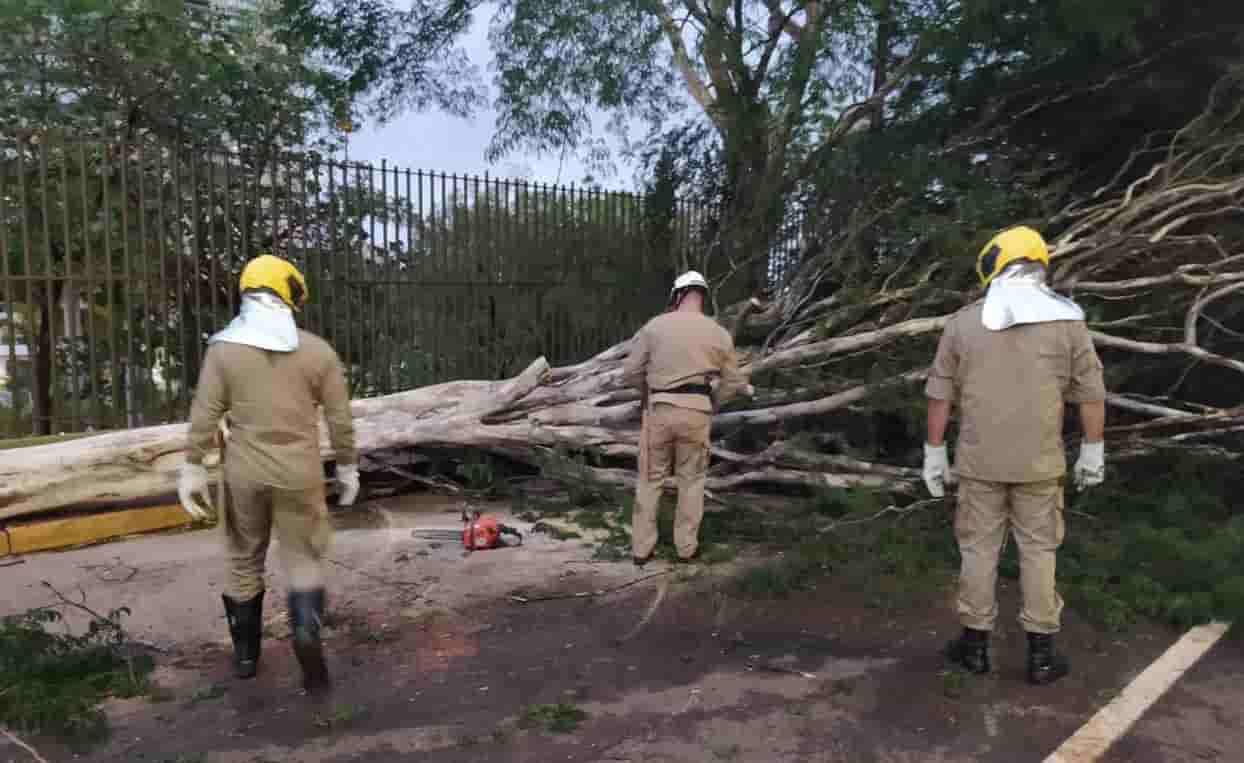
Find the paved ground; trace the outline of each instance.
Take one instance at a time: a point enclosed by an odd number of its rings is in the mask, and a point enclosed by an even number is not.
[[[605,596],[519,604],[510,597],[595,591],[640,577],[630,564],[589,564],[582,543],[529,535],[525,547],[464,556],[451,542],[437,548],[411,531],[457,527],[455,502],[403,500],[380,503],[346,522],[333,551],[330,656],[338,687],[331,700],[315,704],[296,692],[294,665],[282,632],[277,575],[261,677],[243,684],[229,679],[227,643],[218,595],[225,574],[209,532],[152,537],[72,552],[31,557],[23,565],[2,570],[6,593],[0,615],[45,602],[44,579],[66,594],[82,589],[94,607],[131,606],[133,635],[168,650],[156,675],[167,701],[115,701],[107,707],[115,732],[108,745],[77,758],[45,741],[38,745],[49,761],[212,763],[391,761],[511,761],[522,762],[793,761],[1041,761],[1179,635],[1159,628],[1129,633],[1126,641],[1105,636],[1071,615],[1063,641],[1078,670],[1053,688],[1033,689],[1022,682],[1023,635],[1009,622],[996,639],[997,675],[972,681],[945,672],[934,651],[954,627],[949,595],[899,612],[877,609],[862,594],[832,586],[778,600],[741,599],[729,584],[734,570],[718,566],[670,572]],[[1174,688],[1108,756],[1110,762],[1244,760],[1244,720],[1238,679],[1244,660],[1240,642],[1224,641]],[[531,706],[561,703],[584,711],[589,717],[570,735],[521,728],[518,721]],[[0,741],[0,761],[30,761],[25,753]],[[1004,591],[1005,612],[1015,612],[1014,591]],[[644,575],[668,569],[652,564]]]

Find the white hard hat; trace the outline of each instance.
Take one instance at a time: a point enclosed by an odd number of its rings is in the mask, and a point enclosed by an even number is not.
[[[707,290],[708,286],[707,281],[699,272],[692,270],[681,275],[676,279],[671,293],[675,293],[684,289],[695,287],[703,288]]]

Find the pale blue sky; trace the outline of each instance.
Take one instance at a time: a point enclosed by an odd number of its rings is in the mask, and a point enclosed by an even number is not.
[[[349,153],[351,161],[379,162],[382,158],[403,168],[431,170],[439,172],[481,174],[487,172],[495,176],[524,178],[547,183],[579,183],[587,173],[585,166],[574,157],[521,155],[515,154],[491,165],[485,160],[485,151],[493,135],[496,113],[490,108],[484,108],[470,119],[461,119],[434,112],[418,114],[409,113],[386,125],[367,124],[350,136]],[[476,12],[472,28],[461,42],[491,87],[492,73],[489,69],[492,59],[487,36],[494,9],[490,3]],[[619,190],[631,190],[634,184],[634,169],[620,158],[615,158],[617,172],[611,177],[596,176],[604,187]]]

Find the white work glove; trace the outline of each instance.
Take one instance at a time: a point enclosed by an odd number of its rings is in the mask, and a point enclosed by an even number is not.
[[[1105,441],[1093,443],[1087,441],[1082,443],[1079,458],[1074,469],[1074,479],[1077,490],[1084,490],[1102,484],[1105,478]]]
[[[942,498],[945,494],[945,485],[954,485],[956,478],[950,467],[949,458],[946,445],[932,446],[926,443],[924,447],[924,462],[922,474],[926,487],[931,495],[936,498]]]
[[[336,465],[336,479],[342,489],[338,499],[338,506],[353,506],[360,489],[360,479],[357,465]]]
[[[193,464],[185,462],[180,469],[178,484],[178,493],[180,502],[184,510],[196,521],[205,521],[211,518],[211,498],[209,490],[209,476],[205,467],[200,464]]]

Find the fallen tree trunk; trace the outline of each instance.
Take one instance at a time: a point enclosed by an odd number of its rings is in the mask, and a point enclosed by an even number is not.
[[[535,360],[521,375],[503,382],[454,382],[352,403],[357,443],[361,453],[404,448],[485,450],[538,467],[553,449],[590,450],[607,457],[637,458],[641,410],[635,394],[621,385],[621,363],[627,353],[625,342],[578,366],[552,370],[543,358]],[[0,521],[78,505],[132,502],[174,493],[186,442],[187,425],[168,425],[100,435],[62,443],[0,452]],[[869,473],[873,466],[859,462],[859,469],[796,471],[768,466],[736,474],[713,476],[709,488],[725,489],[759,483],[802,486],[885,487],[888,479]],[[868,387],[830,395],[817,401],[719,415],[718,424],[734,428],[749,421],[771,423],[827,413],[866,398]],[[599,480],[628,488],[634,485],[633,474],[625,470],[593,469]],[[325,427],[321,424],[321,451],[326,460],[333,458]],[[206,463],[212,471],[218,467],[218,454],[212,454]]]

